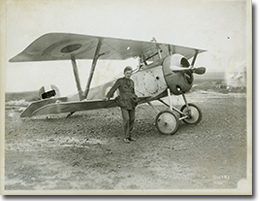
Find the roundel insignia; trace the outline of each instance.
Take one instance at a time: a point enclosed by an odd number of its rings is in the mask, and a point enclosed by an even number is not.
[[[72,54],[70,53],[76,54],[80,54],[89,50],[93,47],[93,41],[79,40],[74,40],[72,41],[65,41],[55,45],[51,51],[51,55],[54,57],[63,57],[68,55],[69,56]]]
[[[64,53],[70,53],[75,51],[81,48],[83,46],[80,44],[71,44],[73,45],[69,45],[61,49],[61,52]]]

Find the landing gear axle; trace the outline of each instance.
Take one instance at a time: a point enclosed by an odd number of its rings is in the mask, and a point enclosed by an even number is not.
[[[200,122],[202,118],[202,114],[200,109],[195,104],[189,103],[187,101],[185,95],[181,91],[181,89],[179,89],[183,97],[185,103],[186,104],[182,106],[180,110],[175,107],[172,106],[171,101],[171,97],[168,89],[169,104],[165,103],[163,100],[159,99],[159,101],[166,105],[169,109],[170,110],[165,110],[158,113],[155,120],[155,124],[158,130],[161,134],[169,135],[173,135],[177,132],[179,128],[180,122],[181,121],[185,122],[187,124],[195,125],[199,123]]]

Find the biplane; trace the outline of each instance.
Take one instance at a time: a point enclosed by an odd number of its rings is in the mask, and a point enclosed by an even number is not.
[[[68,117],[78,111],[117,107],[115,100],[116,92],[113,98],[107,101],[103,99],[116,80],[112,80],[96,87],[90,87],[98,60],[125,60],[131,58],[139,58],[139,64],[133,73],[131,78],[135,83],[135,90],[138,97],[138,104],[147,103],[153,108],[152,101],[157,100],[166,105],[167,109],[159,112],[155,119],[155,124],[159,132],[163,134],[175,134],[178,130],[180,121],[190,124],[198,124],[201,120],[202,116],[201,111],[196,105],[187,102],[185,95],[192,87],[194,79],[193,73],[201,75],[205,73],[206,67],[193,67],[198,55],[206,50],[161,43],[154,41],[148,42],[113,38],[94,36],[65,33],[49,33],[40,37],[33,42],[23,51],[9,60],[11,62],[53,61],[60,60],[71,60],[77,89],[77,93],[71,96],[63,97],[58,96],[58,88],[52,85],[40,88],[40,100],[30,103],[28,107],[21,113],[21,117],[28,117],[53,114],[68,113]],[[76,59],[91,59],[92,62],[86,88],[82,90]],[[181,95],[185,103],[180,109],[172,106],[171,95]],[[168,103],[161,98],[169,98]]]

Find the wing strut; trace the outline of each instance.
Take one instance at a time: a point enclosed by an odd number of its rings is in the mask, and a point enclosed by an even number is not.
[[[194,50],[196,51],[193,59],[192,62],[191,66],[194,66],[197,56],[199,52],[198,50]]]
[[[157,50],[159,57],[160,61],[162,58],[161,52],[162,52],[158,44],[156,44]]]
[[[101,38],[99,38],[99,39],[95,53],[92,63],[92,65],[89,78],[88,79],[88,80],[85,92],[83,97],[86,99],[89,92],[90,86],[92,80],[96,65],[98,58],[103,54],[99,54],[101,47],[103,39]]]
[[[83,100],[82,91],[81,85],[80,82],[78,70],[75,58],[75,55],[73,54],[71,54],[71,60],[73,68],[73,72],[74,72],[75,79],[78,91],[78,93],[80,101]]]
[[[168,45],[169,56],[170,55],[172,55],[172,49],[170,45]]]

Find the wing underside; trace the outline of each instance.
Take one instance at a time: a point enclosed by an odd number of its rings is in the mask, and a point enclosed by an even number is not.
[[[23,117],[28,117],[41,115],[56,114],[74,112],[86,110],[90,110],[97,109],[115,107],[117,106],[114,100],[106,101],[97,100],[93,101],[82,101],[66,102],[62,102],[62,99],[47,99],[49,100],[45,100],[37,101],[32,103],[22,112],[20,116]]]
[[[27,117],[43,115],[55,114],[66,113],[75,112],[79,111],[90,110],[106,108],[117,107],[116,101],[112,100],[107,101],[99,100],[84,101],[64,102],[61,101],[67,101],[66,97],[61,97],[63,98],[58,98],[52,99],[42,100],[31,103],[21,114],[20,116],[23,117]],[[138,103],[139,104],[143,103],[144,101],[149,99],[150,97],[146,96],[148,97],[143,97],[139,98]]]
[[[198,51],[198,53],[204,52],[206,50],[199,50],[199,49],[160,43],[154,42],[148,42],[122,39],[110,38],[94,36],[74,34],[66,33],[49,33],[40,37],[30,44],[27,48],[17,55],[10,59],[10,62],[44,61],[61,60],[71,60],[71,53],[78,59],[93,59],[96,50],[97,44],[101,41],[102,43],[100,51],[102,55],[99,59],[108,60],[123,60],[134,57],[134,58],[142,55],[146,58],[152,55],[158,51],[158,47],[162,52],[162,56],[168,55],[170,50],[173,53],[178,53],[183,55],[188,59],[194,56],[195,52]],[[152,56],[149,60],[153,60]]]

